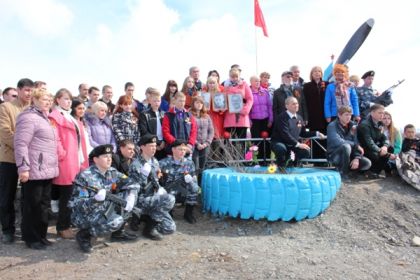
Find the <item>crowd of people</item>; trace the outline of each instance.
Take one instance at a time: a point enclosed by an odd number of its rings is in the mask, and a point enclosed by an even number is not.
[[[277,166],[288,167],[292,153],[295,159],[293,164],[310,157],[325,158],[336,167],[344,180],[361,175],[371,178],[380,178],[383,170],[387,176],[394,176],[399,154],[414,151],[414,171],[418,173],[419,145],[413,125],[405,125],[403,138],[393,123],[391,115],[378,100],[379,93],[372,88],[375,71],[368,71],[362,77],[364,84],[360,87],[354,83],[359,78],[350,79],[347,65],[336,64],[333,71],[334,82],[322,81],[323,71],[317,66],[311,69],[308,82],[304,82],[297,65],[281,74],[282,83],[276,90],[270,83],[270,74],[266,72],[250,77],[249,82],[241,76],[241,66],[233,64],[227,79],[221,82],[218,70],[209,71],[206,81],[201,81],[199,67],[191,67],[180,91],[175,80],[168,80],[164,94],[151,87],[146,89],[144,101],[135,100],[135,85],[128,81],[124,87],[124,92],[113,105],[113,88],[108,85],[102,86],[102,98],[100,88],[81,83],[77,97],[64,87],[52,95],[44,82],[21,79],[15,88],[9,87],[4,90],[0,113],[0,216],[2,227],[2,243],[9,244],[15,241],[15,211],[14,204],[19,180],[21,187],[22,239],[30,249],[44,249],[52,243],[47,238],[49,208],[57,214],[56,230],[60,237],[66,239],[76,238],[81,250],[89,253],[92,249],[91,238],[111,231],[111,241],[127,241],[136,239],[137,235],[124,230],[127,222],[133,231],[138,231],[140,222],[144,222],[143,235],[155,241],[176,230],[172,212],[176,202],[185,204],[184,219],[191,224],[197,223],[194,212],[199,192],[199,174],[204,169],[214,144],[227,138],[247,139],[248,130],[252,138],[264,138],[270,145],[259,145],[259,158],[269,159],[273,151]],[[326,151],[310,145],[305,139],[315,137],[327,147]]]

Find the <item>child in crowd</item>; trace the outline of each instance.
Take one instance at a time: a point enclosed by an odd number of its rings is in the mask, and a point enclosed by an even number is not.
[[[112,119],[112,128],[117,144],[125,140],[129,140],[137,145],[140,140],[140,132],[138,128],[138,115],[137,111],[132,106],[133,102],[132,98],[126,95],[122,95],[119,99],[117,103],[116,109],[114,115]]]
[[[185,109],[189,109],[191,106],[192,101],[192,97],[196,96],[198,93],[195,88],[195,86],[194,79],[191,77],[189,76],[185,78],[181,91],[185,95],[186,99],[185,104]]]
[[[197,138],[195,148],[193,152],[193,159],[195,166],[199,169],[203,169],[209,152],[209,148],[212,142],[214,135],[214,130],[212,121],[206,110],[204,106],[204,100],[201,96],[197,96],[192,99],[192,107],[191,111],[196,120],[197,126]]]
[[[162,127],[162,123],[165,112],[160,109],[161,105],[161,101],[160,92],[154,88],[150,88],[149,99],[150,104],[149,108],[140,114],[139,122],[138,124],[141,135],[152,134],[157,136],[157,145],[156,150],[155,157],[159,160],[166,157],[165,146],[165,142],[163,138]]]
[[[187,146],[187,154],[192,155],[193,149],[195,145],[196,141],[197,133],[197,127],[195,119],[190,112],[185,109],[186,97],[183,92],[178,92],[175,97],[174,107],[169,109],[165,114],[162,124],[162,131],[164,140],[167,145],[171,145],[176,139],[184,140],[188,143]],[[168,147],[167,152],[170,152]]]
[[[396,163],[397,169],[400,175],[406,182],[410,184],[417,189],[420,190],[420,139],[416,137],[416,130],[413,124],[407,124],[404,129],[404,138],[402,146],[402,151],[397,159]]]

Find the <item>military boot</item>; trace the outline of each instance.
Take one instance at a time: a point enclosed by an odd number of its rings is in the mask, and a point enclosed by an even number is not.
[[[130,218],[129,223],[130,229],[134,231],[138,231],[139,229],[140,219],[136,216],[134,215]]]
[[[143,230],[143,236],[153,240],[162,240],[163,238],[163,237],[158,231],[156,228],[157,222],[153,220],[150,216],[147,216],[146,220],[146,224],[144,229]]]
[[[91,237],[91,236],[88,230],[86,229],[81,229],[76,235],[76,240],[79,245],[80,249],[85,253],[89,253],[92,252]]]
[[[110,242],[127,241],[132,241],[137,239],[138,237],[137,235],[129,233],[124,230],[125,222],[118,231],[112,232],[110,240],[112,241]]]
[[[197,222],[196,219],[193,214],[194,205],[186,204],[185,209],[184,215],[184,219],[189,223],[191,224],[195,224]]]

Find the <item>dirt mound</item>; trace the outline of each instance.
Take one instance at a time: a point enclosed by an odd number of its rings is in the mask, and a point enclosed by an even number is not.
[[[420,247],[413,247],[412,242],[413,236],[420,236],[420,192],[404,183],[398,177],[384,180],[366,181],[343,185],[335,200],[325,213],[314,219],[293,223],[244,220],[200,214],[198,224],[190,225],[182,221],[183,209],[176,209],[175,214],[178,230],[175,234],[168,236],[162,242],[153,242],[143,238],[133,243],[107,243],[107,239],[99,238],[96,243],[94,252],[90,256],[80,253],[74,241],[59,240],[48,250],[41,252],[26,249],[22,241],[10,246],[0,245],[0,271],[1,279],[204,279],[420,279],[419,258]],[[54,227],[50,227],[50,238],[56,238]]]

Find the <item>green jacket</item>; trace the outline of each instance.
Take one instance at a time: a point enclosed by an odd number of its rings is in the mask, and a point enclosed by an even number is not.
[[[389,147],[389,142],[386,136],[382,132],[381,123],[375,124],[370,116],[363,121],[358,127],[357,134],[360,145],[364,148],[366,153],[375,153],[373,154],[379,153],[380,148],[383,146]]]

